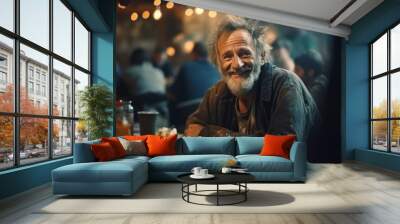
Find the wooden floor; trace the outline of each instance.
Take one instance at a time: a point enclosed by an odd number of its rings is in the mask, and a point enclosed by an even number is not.
[[[208,224],[218,224],[222,223],[233,224],[243,223],[247,224],[260,223],[302,223],[306,224],[321,223],[359,223],[400,224],[400,174],[391,172],[357,163],[347,163],[343,164],[309,164],[308,182],[318,184],[333,192],[350,203],[363,201],[367,205],[361,213],[353,214],[150,214],[37,214],[33,213],[35,209],[53,200],[49,184],[0,202],[0,223],[27,223],[31,224],[70,223],[83,223],[127,224],[131,223],[144,224],[187,224]]]

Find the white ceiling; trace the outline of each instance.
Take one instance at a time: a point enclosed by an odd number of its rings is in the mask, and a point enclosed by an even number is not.
[[[191,6],[220,11],[226,13],[246,17],[283,25],[334,35],[347,38],[351,31],[351,26],[363,16],[384,1],[382,0],[293,0],[174,0],[174,2]],[[338,13],[350,3],[352,4],[337,17],[334,16]],[[335,18],[337,20],[331,20]]]
[[[263,8],[276,10],[294,14],[318,19],[322,19],[328,21],[338,12],[350,2],[350,0],[247,0],[249,1],[241,0],[223,0],[223,1],[235,3],[245,4]]]

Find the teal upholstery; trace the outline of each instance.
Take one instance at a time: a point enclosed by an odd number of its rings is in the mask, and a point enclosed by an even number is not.
[[[190,172],[193,167],[201,167],[209,169],[211,171],[218,171],[226,164],[229,159],[236,159],[230,155],[221,155],[211,154],[209,155],[181,155],[165,156],[161,156],[155,157],[149,160],[149,168],[150,172],[155,171],[169,171]]]
[[[262,137],[236,137],[237,146],[236,149],[236,155],[254,154],[258,154],[260,153],[264,143],[264,138]]]
[[[74,153],[73,162],[76,163],[91,162],[95,162],[96,160],[91,150],[91,145],[100,143],[100,140],[95,140],[86,142],[80,143],[76,143],[75,145],[73,155]]]
[[[249,155],[240,155],[236,156],[236,158],[241,168],[246,168],[251,172],[292,172],[293,170],[293,165],[292,161],[289,160],[282,157],[272,156]]]
[[[235,142],[233,137],[182,137],[180,144],[177,154],[191,155],[204,154],[220,154],[235,155]]]
[[[79,163],[67,165],[56,169],[52,171],[53,185],[53,193],[56,194],[83,195],[95,195],[99,194],[104,195],[130,195],[136,192],[148,179],[148,166],[147,161],[143,158],[131,158],[105,162],[101,162]]]

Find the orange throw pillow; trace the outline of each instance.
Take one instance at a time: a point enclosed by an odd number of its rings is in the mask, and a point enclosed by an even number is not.
[[[290,159],[290,149],[292,145],[296,139],[296,135],[284,135],[280,136],[276,135],[270,135],[268,134],[264,136],[264,144],[262,149],[260,153],[260,155],[265,156],[278,156],[283,157],[287,159]]]
[[[113,148],[111,144],[107,142],[102,142],[104,143],[94,144],[91,145],[91,149],[97,161],[101,161],[99,162],[105,161],[109,161],[117,158],[117,157]]]
[[[155,135],[149,135],[146,141],[148,149],[148,156],[155,157],[153,156],[170,155],[175,155],[176,153],[176,145],[177,135],[167,136],[169,137],[163,137]]]
[[[107,142],[110,143],[110,144],[114,150],[117,157],[118,158],[124,157],[126,156],[126,152],[122,145],[117,137],[107,137],[109,138],[104,137],[100,140],[103,142]]]

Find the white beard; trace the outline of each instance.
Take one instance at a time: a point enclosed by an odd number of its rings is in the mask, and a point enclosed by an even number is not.
[[[228,75],[224,75],[224,79],[226,83],[232,94],[238,97],[245,96],[252,90],[255,83],[258,80],[260,71],[260,66],[255,66],[254,68],[247,78],[242,76],[239,78],[234,79],[232,78]]]

